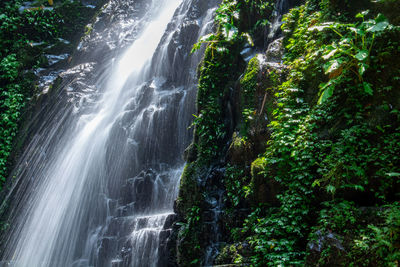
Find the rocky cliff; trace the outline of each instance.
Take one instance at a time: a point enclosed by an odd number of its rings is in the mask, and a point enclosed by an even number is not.
[[[199,41],[208,44],[199,72],[199,83],[196,118],[194,123],[195,137],[185,155],[188,162],[181,180],[180,194],[175,207],[180,219],[175,228],[176,259],[179,266],[209,266],[213,265],[238,266],[398,266],[400,238],[399,180],[400,170],[399,64],[395,59],[400,52],[398,17],[399,5],[397,1],[310,1],[223,1],[216,18],[219,30]]]

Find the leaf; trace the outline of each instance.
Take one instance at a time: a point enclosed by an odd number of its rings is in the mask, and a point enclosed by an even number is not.
[[[200,49],[202,43],[198,42],[199,43],[195,43],[192,48],[191,52],[192,54],[196,52],[196,51]]]
[[[312,184],[312,187],[319,186],[320,186],[320,182],[317,178]]]
[[[357,14],[356,17],[357,18],[364,18],[367,14],[368,16],[369,10],[366,10],[362,12]]]
[[[229,25],[228,23],[224,29],[224,36],[228,39],[226,40],[230,41],[237,37],[238,31],[237,27],[234,26],[230,24]]]
[[[246,39],[248,43],[252,46],[254,46],[254,44],[253,40],[250,35],[251,34],[245,33],[243,35]]]
[[[388,175],[390,177],[400,177],[400,173],[393,172],[391,173],[386,173],[386,175]]]
[[[206,35],[205,35],[200,38],[200,42],[208,42],[212,41],[216,39],[216,36],[213,34],[208,34]]]
[[[331,58],[331,57],[335,55],[338,50],[339,49],[333,49],[333,50],[328,53],[328,54],[323,56],[323,59],[327,60]]]
[[[341,75],[343,71],[343,67],[341,65],[339,68],[333,71],[329,74],[329,78],[332,79],[333,79]]]
[[[363,63],[359,63],[358,66],[359,67],[358,71],[361,77],[362,75],[363,77],[363,75],[365,72],[368,66],[367,64]]]
[[[49,5],[53,6],[51,5],[53,5],[53,0],[48,0]]]
[[[328,185],[326,188],[327,192],[332,193],[330,194],[334,194],[336,190],[336,187],[332,185]]]
[[[373,95],[373,90],[370,84],[366,82],[363,82],[364,92],[370,95]]]
[[[328,82],[328,86],[329,87],[325,86],[326,88],[322,93],[318,101],[318,104],[322,104],[323,103],[329,98],[333,95],[333,93],[334,87],[329,83]]]
[[[377,22],[382,22],[387,21],[387,19],[384,15],[380,13],[380,15],[379,13],[375,19],[376,22],[379,23]]]
[[[325,23],[324,23],[318,26],[314,26],[309,28],[308,31],[322,31],[327,28],[331,28],[334,23],[332,22],[327,22]]]
[[[380,32],[385,30],[389,25],[388,21],[382,21],[384,22],[380,22],[371,27],[366,30],[369,32]]]
[[[345,46],[350,47],[353,41],[353,39],[349,38],[344,38],[338,43],[342,46]]]
[[[368,58],[369,54],[369,51],[367,50],[360,50],[355,56],[356,59],[360,61],[363,61]]]
[[[364,36],[365,34],[365,33],[362,29],[354,27],[350,27],[349,29],[353,32],[359,35]]]
[[[324,67],[326,68],[325,74],[328,74],[340,68],[341,63],[337,60],[331,60],[331,61],[327,63]]]

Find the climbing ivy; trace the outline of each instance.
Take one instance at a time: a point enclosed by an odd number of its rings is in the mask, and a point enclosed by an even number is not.
[[[398,27],[390,24],[383,15],[371,15],[367,20],[368,12],[361,12],[354,19],[362,22],[343,23],[326,21],[330,18],[324,15],[317,7],[306,4],[292,10],[284,19],[285,40],[287,51],[286,63],[291,70],[288,80],[280,86],[280,92],[277,96],[278,107],[274,112],[274,121],[269,125],[273,132],[264,156],[266,163],[264,175],[268,178],[272,177],[282,185],[282,192],[277,196],[281,204],[279,209],[269,208],[262,212],[258,209],[249,216],[244,226],[255,253],[251,258],[253,264],[259,266],[266,264],[273,266],[282,265],[303,265],[307,256],[305,248],[313,223],[312,214],[320,213],[323,218],[327,218],[325,209],[319,210],[319,200],[332,198],[337,199],[341,198],[357,200],[358,205],[388,203],[399,197],[393,189],[398,186],[398,179],[390,175],[398,173],[399,163],[399,146],[394,144],[400,142],[398,132],[400,123],[398,115],[398,104],[390,98],[397,94],[393,89],[399,86],[396,78],[398,70],[385,56],[389,49],[382,43],[395,41],[400,32]],[[323,229],[352,229],[354,217],[341,218],[349,205],[347,201],[332,204],[331,209],[338,211],[339,217],[334,221],[329,215],[330,225],[319,225]],[[392,76],[389,80],[377,82],[371,72]],[[390,50],[392,54],[399,54],[399,46],[393,45]],[[398,257],[392,251],[389,258]],[[390,243],[387,247],[393,247],[397,243]],[[349,220],[350,224],[341,226],[339,226]],[[379,261],[387,258],[383,254]],[[348,259],[347,264],[351,263],[354,259]],[[328,250],[321,255],[329,254]]]

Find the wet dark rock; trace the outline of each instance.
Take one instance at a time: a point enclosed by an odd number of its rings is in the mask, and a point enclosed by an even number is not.
[[[114,253],[114,249],[116,246],[117,241],[115,237],[104,237],[104,238],[100,240],[100,244],[98,249],[99,253],[98,255],[100,262],[106,262],[112,257]]]
[[[163,228],[165,230],[172,228],[174,222],[176,222],[177,216],[176,214],[172,214],[168,215],[165,221]]]
[[[239,136],[237,132],[236,131],[233,135],[231,144],[228,151],[227,156],[228,154],[228,159],[232,164],[237,165],[250,165],[252,161],[257,155],[255,155],[252,144],[249,142],[243,139]]]
[[[215,217],[215,212],[211,211],[208,210],[208,211],[203,212],[203,220],[206,222],[212,222],[214,221],[216,216]]]
[[[310,264],[317,262],[322,256],[322,252],[329,249],[329,262],[325,262],[326,266],[341,266],[344,259],[343,255],[347,254],[346,253],[345,249],[341,240],[340,241],[341,237],[336,234],[331,232],[325,233],[319,230],[314,233],[317,239],[308,243],[307,248],[309,252],[306,261]]]
[[[266,52],[266,60],[269,62],[276,62],[280,63],[282,60],[283,55],[284,51],[283,42],[283,37],[275,40],[271,43],[270,43]]]
[[[253,188],[253,201],[255,204],[260,203],[268,203],[275,206],[279,205],[279,200],[278,202],[277,196],[280,191],[280,187],[279,183],[275,181],[272,177],[265,177],[264,171],[265,167],[262,158],[261,158],[254,161],[251,166],[251,184]]]

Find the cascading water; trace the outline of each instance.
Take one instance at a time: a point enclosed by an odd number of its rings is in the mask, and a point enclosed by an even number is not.
[[[60,74],[62,78],[59,93],[48,100],[45,107],[38,111],[35,120],[38,124],[30,135],[31,139],[13,173],[16,179],[1,209],[7,209],[11,227],[4,239],[2,260],[6,266],[37,267],[56,266],[164,266],[162,241],[169,236],[168,221],[173,219],[173,202],[176,197],[179,180],[183,165],[181,156],[191,137],[191,133],[187,130],[194,112],[194,98],[196,90],[195,69],[200,59],[199,55],[189,56],[192,44],[212,26],[212,14],[219,0],[155,0],[151,2],[130,0],[124,2],[112,0],[104,10],[111,10],[112,17],[122,16],[126,19],[107,27],[119,30],[119,34],[109,30],[92,34],[86,45],[81,43],[79,50],[91,49],[90,41],[95,43],[98,50],[99,39],[108,39],[104,54],[98,51],[96,55],[104,58],[96,62],[90,61],[95,56],[88,54],[77,60],[82,63]],[[132,44],[122,55],[116,47],[125,45],[130,39]],[[119,38],[117,43],[110,36]]]

